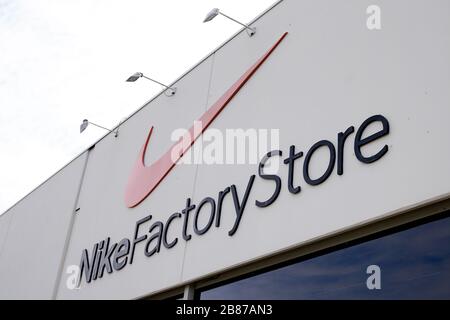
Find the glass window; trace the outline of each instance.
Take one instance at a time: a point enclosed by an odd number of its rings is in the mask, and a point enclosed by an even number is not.
[[[450,299],[450,210],[431,219],[406,226],[353,243],[343,248],[336,248],[331,252],[308,258],[274,270],[266,272],[201,292],[201,299]],[[379,282],[376,273],[367,274],[367,267],[375,264],[380,270]],[[381,284],[381,289],[368,289],[367,282],[369,277],[371,287]]]

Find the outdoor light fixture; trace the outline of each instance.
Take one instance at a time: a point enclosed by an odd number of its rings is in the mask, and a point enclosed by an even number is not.
[[[84,119],[81,124],[80,127],[80,133],[82,133],[88,126],[90,124],[100,128],[108,131],[109,132],[114,132],[114,136],[117,137],[119,132],[118,133],[119,128],[118,128],[114,131],[99,125],[89,121],[86,119]]]
[[[154,82],[166,88],[167,89],[165,92],[166,96],[171,96],[175,95],[176,91],[176,87],[170,87],[160,82],[150,78],[146,76],[142,73],[141,72],[137,72],[132,75],[125,81],[130,82],[134,82],[140,78],[142,77]]]
[[[205,23],[210,21],[214,19],[219,14],[243,26],[246,28],[249,35],[249,36],[253,36],[256,32],[256,29],[249,26],[236,20],[225,14],[221,12],[220,11],[218,8],[214,8],[207,14],[203,22]]]

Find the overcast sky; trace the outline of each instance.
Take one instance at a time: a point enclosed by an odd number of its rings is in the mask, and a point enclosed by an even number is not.
[[[202,24],[205,14],[215,7],[247,23],[273,4],[276,0],[163,0],[0,0],[0,214],[6,210],[102,136],[104,131],[91,126],[83,134],[79,135],[79,125],[84,118],[111,128],[136,110],[161,90],[159,86],[146,81],[128,83],[124,80],[134,72],[140,71],[168,83],[173,81],[240,29],[239,25],[221,17],[207,24]]]

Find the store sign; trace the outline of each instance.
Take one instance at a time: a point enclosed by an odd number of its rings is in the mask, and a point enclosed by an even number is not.
[[[110,237],[94,245],[90,254],[87,249],[83,249],[80,265],[79,282],[84,277],[87,283],[103,277],[105,273],[110,273],[121,270],[133,262],[137,251],[149,258],[157,254],[163,249],[172,249],[182,241],[191,241],[194,234],[200,237],[213,228],[225,228],[221,222],[222,215],[231,214],[234,219],[233,225],[226,227],[230,238],[237,232],[247,207],[252,205],[261,208],[268,207],[276,201],[281,191],[282,185],[286,185],[290,193],[297,194],[301,192],[301,187],[296,181],[301,175],[305,183],[314,186],[324,183],[330,176],[337,165],[337,175],[344,175],[344,148],[350,136],[354,135],[353,147],[356,158],[363,163],[372,163],[383,157],[388,151],[388,146],[384,145],[378,152],[365,156],[361,150],[365,146],[389,133],[389,122],[383,115],[374,115],[365,120],[355,133],[355,129],[352,125],[344,131],[337,134],[337,146],[330,140],[320,140],[309,148],[306,153],[297,150],[295,145],[290,146],[287,157],[283,157],[283,150],[273,150],[267,153],[259,163],[257,174],[259,178],[273,183],[273,192],[268,195],[259,195],[254,203],[247,202],[256,180],[256,173],[250,176],[245,188],[238,188],[234,185],[226,186],[215,195],[207,196],[197,204],[192,203],[191,198],[187,198],[184,207],[172,214],[164,221],[155,221],[151,214],[136,222],[132,236],[113,243]],[[151,129],[130,177],[126,188],[125,201],[128,207],[135,207],[151,193],[212,122],[283,40],[287,36],[287,32],[235,83],[228,90],[199,120],[202,124],[202,130],[197,130],[193,127],[157,161],[148,167],[144,166],[144,158],[153,129]],[[318,177],[311,176],[309,168],[314,154],[320,149],[328,150],[328,164],[324,172]],[[281,175],[267,172],[269,160],[275,160],[287,166],[287,183],[283,184]],[[234,205],[234,212],[222,212],[223,201],[232,201]],[[304,157],[302,174],[295,173],[295,163]],[[381,129],[374,133],[368,134],[365,129],[377,122]],[[182,221],[182,227],[175,232],[173,223],[176,219]],[[170,238],[167,236],[179,233],[177,237]],[[198,221],[208,221],[202,224]],[[202,215],[203,219],[198,219]]]
[[[362,152],[363,147],[389,134],[389,122],[383,115],[374,115],[365,120],[357,130],[352,126],[337,134],[337,146],[330,140],[320,140],[309,148],[306,153],[297,150],[295,145],[290,146],[288,156],[283,159],[283,150],[274,150],[268,153],[259,164],[257,175],[261,179],[271,181],[273,185],[273,192],[269,195],[258,195],[259,200],[252,203],[247,203],[257,176],[251,174],[244,192],[238,192],[236,185],[227,186],[221,190],[214,196],[208,196],[195,205],[191,199],[187,198],[184,208],[172,214],[164,221],[154,221],[151,214],[136,222],[132,237],[123,239],[116,243],[111,241],[110,237],[94,245],[90,255],[87,249],[83,250],[80,265],[80,281],[84,275],[87,283],[103,277],[105,272],[110,273],[121,270],[133,262],[137,251],[149,258],[157,254],[163,249],[170,249],[176,246],[181,241],[191,241],[193,234],[201,236],[209,231],[212,227],[221,228],[221,218],[223,214],[233,214],[234,222],[231,228],[227,230],[230,237],[238,231],[241,220],[248,206],[253,205],[259,208],[268,207],[276,201],[282,188],[282,177],[276,174],[266,174],[263,169],[270,158],[275,157],[281,162],[288,167],[287,182],[288,191],[293,194],[301,193],[301,186],[296,183],[296,178],[300,175],[295,173],[295,162],[304,157],[302,174],[304,182],[310,185],[316,186],[325,182],[330,177],[336,165],[338,175],[344,175],[344,148],[350,138],[354,133],[353,148],[355,156],[360,162],[367,164],[374,162],[382,158],[388,151],[388,146],[384,145],[375,153],[368,155]],[[328,151],[328,165],[324,172],[318,177],[312,177],[309,170],[313,154],[322,148]],[[182,220],[182,226],[178,231],[178,237],[168,238],[169,230],[173,229],[172,224],[175,220]],[[233,201],[234,207],[234,212],[222,212],[223,201]],[[376,123],[381,129],[374,133],[368,134],[367,128]],[[198,224],[200,215],[206,215],[208,223],[202,225]],[[194,230],[192,234],[187,230]]]

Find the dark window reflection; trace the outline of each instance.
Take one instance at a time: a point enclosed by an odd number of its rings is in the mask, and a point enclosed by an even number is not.
[[[450,222],[449,211],[443,215],[439,215],[439,220],[429,221],[389,234],[361,243],[329,253],[229,284],[202,292],[201,299],[450,299]],[[370,265],[378,265],[381,269],[381,290],[367,290],[366,281],[369,276],[365,270]]]

